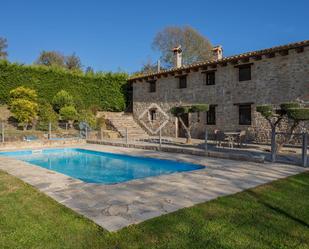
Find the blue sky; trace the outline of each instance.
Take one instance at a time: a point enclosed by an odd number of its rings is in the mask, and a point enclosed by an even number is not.
[[[30,64],[34,61],[42,50],[55,50],[67,54],[76,53],[81,59],[84,66],[92,66],[95,70],[110,71],[124,70],[128,72],[132,72],[139,69],[143,63],[150,57],[154,60],[158,59],[158,54],[152,51],[151,44],[155,34],[166,26],[175,25],[189,25],[195,28],[208,38],[214,45],[222,44],[226,56],[297,41],[309,39],[309,0],[263,0],[255,1],[233,0],[212,1],[204,0],[178,1],[158,0],[149,2],[133,0],[129,1],[71,0],[54,0],[50,1],[36,0],[1,0],[0,31],[0,36],[8,38],[9,47],[9,60]]]

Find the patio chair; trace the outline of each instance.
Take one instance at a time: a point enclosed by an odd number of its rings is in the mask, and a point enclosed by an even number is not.
[[[233,148],[234,148],[235,141],[235,137],[233,136],[225,136],[224,139],[225,142],[227,143],[228,147],[232,149]]]
[[[238,137],[237,138],[237,142],[239,147],[242,147],[244,141],[246,136],[246,130],[241,130]]]

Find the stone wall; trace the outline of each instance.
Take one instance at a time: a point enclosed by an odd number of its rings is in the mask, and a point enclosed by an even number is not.
[[[0,152],[1,150],[18,149],[26,149],[43,148],[54,147],[58,147],[67,146],[65,147],[72,146],[81,145],[86,143],[86,140],[80,139],[69,139],[67,140],[38,140],[29,142],[25,141],[13,142],[8,142],[0,143]]]
[[[256,105],[269,103],[277,105],[284,102],[293,101],[297,99],[309,100],[309,47],[305,47],[303,52],[296,51],[295,49],[291,49],[287,55],[276,53],[274,57],[264,56],[259,60],[250,58],[250,61],[242,64],[252,63],[251,70],[251,80],[247,81],[238,81],[238,70],[232,62],[224,66],[219,65],[215,68],[216,72],[216,85],[205,85],[205,73],[190,71],[187,76],[187,88],[181,89],[178,88],[178,78],[171,75],[157,79],[156,86],[156,92],[151,93],[149,90],[149,83],[144,80],[133,83],[133,113],[135,118],[138,118],[141,113],[153,103],[158,104],[170,116],[170,120],[163,130],[163,135],[176,136],[178,122],[169,112],[172,107],[178,105],[183,105],[195,103],[205,103],[217,105],[216,110],[216,125],[207,125],[207,129],[211,131],[215,129],[219,129],[224,131],[247,130],[250,138],[261,141],[268,139],[268,133],[267,129],[268,125],[259,114],[255,112]],[[252,103],[252,126],[239,125],[238,103]],[[203,137],[205,128],[206,116],[203,112],[200,116],[200,121],[193,130],[193,137]]]

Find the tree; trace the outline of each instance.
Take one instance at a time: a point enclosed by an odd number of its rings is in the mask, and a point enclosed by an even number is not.
[[[74,98],[68,92],[64,90],[61,90],[54,96],[52,101],[53,107],[56,112],[59,112],[61,108],[62,108],[66,106],[75,106]]]
[[[67,122],[69,126],[69,128],[72,128],[73,122],[78,118],[78,114],[74,106],[65,106],[60,109],[60,115],[61,119]]]
[[[34,120],[36,119],[38,110],[37,97],[35,90],[23,87],[19,87],[10,91],[10,102],[9,106],[14,118],[16,118],[20,126],[22,126],[24,130],[26,130],[29,124],[33,124]]]
[[[65,63],[65,56],[63,56],[60,52],[54,51],[42,51],[39,56],[37,60],[36,59],[36,64],[48,66],[53,66],[64,67]]]
[[[295,102],[289,103],[284,103],[280,105],[280,108],[276,108],[272,105],[260,105],[256,107],[257,112],[259,112],[268,122],[271,128],[271,139],[272,157],[272,161],[275,161],[276,152],[280,151],[284,144],[288,143],[293,138],[293,134],[296,128],[297,128],[301,121],[309,120],[309,108],[303,108],[300,104]],[[284,120],[288,120],[288,131],[286,135],[280,136],[280,139],[276,140],[276,131],[279,124]]]
[[[194,122],[193,121],[189,121],[189,122],[188,126],[186,126],[182,118],[182,117],[184,114],[188,114],[202,112],[207,112],[209,109],[209,105],[207,104],[194,104],[196,105],[184,106],[180,106],[174,107],[169,111],[171,112],[173,116],[177,117],[180,122],[186,133],[187,143],[191,143],[191,129],[193,128],[194,124]],[[190,120],[190,116],[189,119]]]
[[[46,101],[43,101],[43,102],[39,104],[38,117],[38,123],[37,128],[41,130],[48,130],[49,126],[49,124],[50,122],[53,129],[57,128],[58,122],[58,116],[56,112],[53,109],[52,105]]]
[[[80,58],[74,53],[73,54],[65,57],[65,67],[69,70],[79,70],[79,72],[82,68],[82,66]]]
[[[5,38],[0,37],[0,59],[6,59],[8,55],[8,54],[6,50],[8,46],[7,41],[7,39]]]
[[[135,77],[146,74],[150,74],[158,72],[158,64],[153,62],[151,58],[148,58],[146,62],[143,62],[142,66],[140,70],[135,72],[131,75],[131,77],[135,76]]]
[[[173,66],[174,62],[174,56],[172,50],[175,47],[181,45],[183,52],[182,59],[183,57],[183,64],[190,64],[211,59],[212,57],[212,46],[209,40],[198,32],[198,31],[189,26],[185,26],[183,27],[167,27],[163,30],[158,33],[155,37],[152,45],[155,50],[161,52],[161,60],[165,66],[169,67]]]

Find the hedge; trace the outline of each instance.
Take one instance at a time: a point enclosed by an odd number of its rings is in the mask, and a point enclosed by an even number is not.
[[[51,103],[53,96],[61,90],[65,90],[71,94],[77,101],[81,101],[85,108],[93,106],[98,106],[101,110],[112,111],[121,111],[125,108],[126,98],[126,86],[127,74],[123,73],[102,73],[98,75],[89,76],[79,73],[68,72],[63,69],[55,68],[50,68],[43,66],[28,66],[12,63],[5,61],[0,61],[0,104],[4,104],[8,103],[10,90],[11,90],[19,86],[25,86],[36,90],[40,99],[44,99]]]

